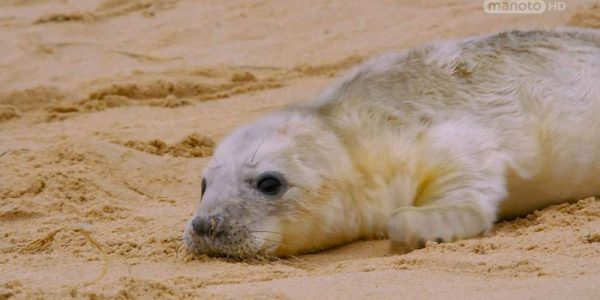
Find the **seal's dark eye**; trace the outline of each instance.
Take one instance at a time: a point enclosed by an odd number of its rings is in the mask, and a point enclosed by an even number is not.
[[[203,178],[202,181],[201,196],[204,195],[205,192],[207,187],[206,180],[207,179]]]
[[[260,178],[260,179],[257,184],[257,189],[262,193],[268,195],[275,195],[279,193],[282,188],[282,184],[280,180],[280,179],[273,175],[267,175]]]

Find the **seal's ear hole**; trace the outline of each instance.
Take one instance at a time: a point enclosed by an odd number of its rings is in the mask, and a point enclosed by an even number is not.
[[[284,186],[284,180],[280,175],[272,173],[267,173],[260,175],[257,181],[256,187],[258,191],[266,195],[273,196],[279,194],[283,190]]]
[[[201,196],[201,198],[204,194],[206,190],[207,186],[206,180],[204,177],[202,180]]]

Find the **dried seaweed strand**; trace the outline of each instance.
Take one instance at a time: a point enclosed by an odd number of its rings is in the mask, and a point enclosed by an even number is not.
[[[79,226],[68,228],[68,229],[79,233],[95,248],[101,253],[103,262],[103,267],[100,273],[92,280],[88,282],[83,283],[84,287],[95,283],[99,281],[105,277],[108,271],[109,262],[107,253],[103,248],[91,235],[90,231],[87,230]],[[60,232],[67,229],[65,226],[60,228],[52,231],[43,237],[35,240],[21,247],[18,251],[20,254],[36,252],[46,249],[54,240],[55,236]]]
[[[18,251],[19,254],[29,253],[36,252],[46,249],[53,241],[56,235],[56,234],[65,229],[65,227],[62,227],[53,231],[52,231],[45,236],[41,238],[35,240],[21,247]]]
[[[77,228],[73,230],[80,233],[81,233],[87,241],[95,247],[102,255],[103,262],[103,266],[102,271],[98,274],[96,278],[84,284],[86,286],[93,284],[99,281],[104,278],[107,273],[109,264],[108,256],[100,244],[92,237],[90,232],[82,228]]]

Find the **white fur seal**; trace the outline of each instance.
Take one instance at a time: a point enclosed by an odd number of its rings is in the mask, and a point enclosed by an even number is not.
[[[185,244],[191,252],[240,257],[279,256],[315,251],[359,239],[389,238],[393,244],[412,250],[426,241],[452,241],[476,236],[488,230],[498,218],[520,215],[545,206],[600,193],[600,31],[577,29],[514,31],[437,43],[401,53],[381,56],[364,63],[312,102],[286,108],[236,130],[220,144],[204,173],[201,203],[184,233]]]

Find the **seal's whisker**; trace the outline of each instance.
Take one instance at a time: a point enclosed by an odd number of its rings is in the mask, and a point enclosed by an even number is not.
[[[256,164],[256,162],[254,161],[258,151],[265,141],[267,137],[265,135],[255,150],[251,158],[247,163],[248,165],[252,166]]]
[[[300,257],[293,255],[289,254],[287,255],[286,256],[286,257],[296,260],[296,262],[295,263],[289,262],[289,263],[293,265],[295,264],[306,263],[306,260],[300,258]]]
[[[241,226],[241,228],[243,228],[247,227],[247,226],[255,223],[262,220],[258,219],[253,221],[252,221],[246,224]]]
[[[175,255],[175,259],[179,259],[179,254],[181,249],[184,244],[184,242],[185,241],[181,240],[180,241],[177,247],[176,247],[174,255]]]
[[[266,256],[271,260],[276,261],[279,263],[285,264],[286,265],[290,265],[291,263],[287,261],[286,260],[276,256],[270,255]]]
[[[260,262],[268,262],[268,259],[270,259],[266,256],[258,255],[254,255],[253,254],[252,259],[257,261]]]
[[[249,233],[271,233],[276,234],[283,235],[282,233],[271,231],[249,231]]]
[[[278,244],[281,242],[269,239],[257,237],[253,237],[254,240],[260,240],[267,241]]]
[[[274,244],[269,247],[264,250],[270,250],[278,245],[276,244]]]

